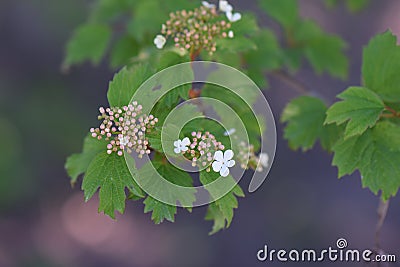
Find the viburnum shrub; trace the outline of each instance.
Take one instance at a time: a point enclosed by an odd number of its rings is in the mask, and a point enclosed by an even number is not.
[[[338,101],[330,106],[321,98],[312,96],[294,76],[306,60],[317,74],[327,73],[335,78],[346,79],[348,72],[348,60],[345,54],[346,42],[338,36],[325,32],[315,21],[299,16],[298,0],[258,0],[259,6],[266,16],[276,21],[280,26],[279,39],[276,32],[259,25],[258,19],[252,12],[238,11],[227,1],[206,2],[182,0],[98,0],[91,10],[88,20],[77,29],[68,43],[66,56],[63,66],[64,70],[88,60],[97,65],[107,56],[111,68],[119,70],[109,85],[108,97],[109,107],[99,107],[99,124],[90,129],[85,139],[82,153],[73,155],[67,159],[66,168],[73,184],[83,175],[82,188],[87,201],[99,190],[99,209],[114,219],[116,211],[123,213],[126,201],[144,199],[145,212],[152,212],[153,222],[159,223],[165,220],[174,221],[178,206],[164,203],[147,194],[136,182],[135,175],[146,180],[146,172],[136,167],[133,155],[139,158],[149,156],[154,168],[172,184],[189,187],[193,186],[193,175],[178,168],[167,159],[169,154],[182,157],[200,171],[200,182],[205,185],[217,178],[232,179],[231,168],[235,166],[260,172],[270,167],[273,156],[260,150],[260,139],[262,128],[241,103],[241,99],[208,85],[183,84],[167,92],[149,112],[143,112],[142,99],[132,99],[139,87],[158,71],[184,62],[213,61],[228,65],[245,73],[262,89],[268,89],[267,77],[274,76],[291,85],[304,95],[291,100],[282,113],[281,122],[285,124],[284,136],[292,149],[306,151],[313,148],[318,141],[326,151],[333,154],[333,165],[338,168],[339,178],[358,171],[363,185],[380,196],[384,204],[397,193],[400,185],[400,51],[396,37],[389,31],[375,36],[363,49],[362,83],[348,88],[338,95]],[[213,121],[200,119],[187,124],[167,148],[161,145],[163,124],[170,112],[184,101],[204,96],[218,99],[226,103],[235,110],[249,133],[249,140],[242,139],[235,128],[225,129]],[[235,185],[230,192],[209,204],[206,219],[215,221],[212,234],[229,226],[232,221],[234,209],[238,207],[237,197],[245,197],[240,185]],[[369,1],[363,0],[346,0],[346,4],[352,12],[360,9]],[[328,6],[334,6],[339,1],[326,0]],[[190,199],[195,202],[195,189]],[[148,97],[157,92],[149,90]],[[229,140],[238,144],[234,147]],[[258,98],[253,98],[253,106]]]

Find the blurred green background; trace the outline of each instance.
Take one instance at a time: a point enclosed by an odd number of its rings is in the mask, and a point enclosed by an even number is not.
[[[26,266],[258,266],[256,252],[266,244],[275,248],[325,248],[334,244],[338,238],[345,237],[353,248],[369,248],[374,246],[374,230],[377,219],[376,210],[379,199],[361,186],[359,174],[338,181],[335,167],[330,167],[331,157],[318,148],[305,154],[290,151],[282,137],[282,126],[278,125],[279,144],[275,162],[268,179],[261,189],[241,200],[230,228],[211,237],[206,236],[212,224],[203,220],[205,208],[195,209],[192,214],[179,210],[176,223],[152,224],[149,214],[143,214],[143,204],[134,202],[128,203],[126,214],[113,221],[106,216],[97,214],[96,198],[85,204],[79,186],[71,188],[63,166],[66,156],[81,149],[82,141],[90,126],[96,124],[97,106],[106,105],[107,84],[113,75],[105,62],[97,67],[87,64],[74,68],[67,74],[61,73],[60,67],[63,60],[65,44],[75,27],[84,21],[94,1],[72,1],[36,0],[25,1],[0,0],[0,210],[0,267]],[[307,85],[317,89],[333,101],[336,94],[350,85],[359,84],[362,48],[373,35],[390,28],[400,35],[400,0],[373,0],[367,10],[352,15],[342,6],[333,10],[327,10],[320,0],[301,1],[302,14],[316,19],[326,30],[341,35],[350,45],[348,52],[351,63],[350,81],[340,82],[325,76],[315,76],[309,67],[304,68],[298,75]],[[400,200],[397,196],[392,202],[382,235],[382,247],[400,258]],[[295,92],[273,79],[270,90],[265,92],[277,119],[287,100],[296,96]],[[256,12],[255,1],[238,1],[231,1],[240,10],[252,10]],[[260,20],[265,25],[277,27],[261,15]],[[269,266],[299,266],[288,264],[268,263]],[[243,187],[247,188],[249,180],[243,179]]]

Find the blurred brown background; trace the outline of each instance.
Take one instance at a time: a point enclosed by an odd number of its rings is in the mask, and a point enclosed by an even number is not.
[[[368,190],[362,189],[359,174],[338,181],[335,167],[331,167],[331,156],[318,148],[306,154],[290,151],[282,137],[282,125],[278,124],[279,141],[276,159],[267,181],[257,192],[241,200],[232,225],[229,229],[210,237],[207,234],[212,224],[203,220],[205,208],[196,208],[192,214],[179,210],[176,222],[153,225],[148,214],[143,214],[143,204],[129,201],[126,213],[115,221],[97,213],[96,197],[85,205],[79,186],[71,190],[63,165],[67,155],[80,151],[83,138],[91,125],[96,124],[97,107],[106,104],[107,82],[114,76],[105,64],[95,68],[89,64],[73,68],[69,75],[61,74],[60,67],[64,53],[64,45],[75,27],[84,21],[92,1],[16,0],[0,0],[0,251],[0,267],[27,266],[74,266],[78,267],[107,266],[263,266],[298,266],[298,264],[258,263],[255,254],[265,243],[274,248],[324,248],[334,245],[339,237],[347,238],[350,248],[370,248],[374,246],[374,231],[377,220],[376,210],[379,199]],[[333,10],[327,10],[320,0],[301,1],[302,15],[317,19],[324,29],[342,36],[349,44],[348,54],[351,64],[350,80],[343,82],[324,76],[315,76],[307,65],[297,76],[308,86],[333,102],[336,94],[350,85],[359,85],[362,48],[372,36],[390,28],[400,36],[400,0],[373,0],[369,8],[353,16],[342,6]],[[392,200],[382,234],[382,247],[400,258],[400,196]],[[266,93],[277,119],[287,100],[296,96],[295,91],[272,79],[271,88]],[[254,1],[236,1],[231,2],[240,10],[256,10]],[[277,27],[262,14],[259,19],[263,24]],[[247,188],[249,181],[242,179],[243,187]],[[352,262],[349,266],[363,266]],[[336,266],[348,266],[338,262]]]

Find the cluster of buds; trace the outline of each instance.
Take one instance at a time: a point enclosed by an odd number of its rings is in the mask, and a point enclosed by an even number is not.
[[[158,120],[158,119],[151,115],[142,114],[142,107],[136,101],[129,105],[119,108],[120,107],[106,108],[100,107],[99,110],[100,114],[98,117],[102,122],[99,128],[90,128],[91,136],[99,140],[104,139],[109,142],[107,145],[107,153],[110,154],[114,152],[121,156],[122,156],[125,149],[129,154],[133,150],[137,152],[140,158],[145,154],[150,154],[149,144],[145,134],[151,132]]]
[[[216,140],[215,136],[208,132],[192,132],[191,136],[191,140],[188,138],[183,139],[181,142],[177,142],[176,147],[176,153],[182,153],[186,158],[191,159],[193,167],[197,166],[201,168],[207,167],[205,171],[210,172],[212,164],[214,160],[214,155],[216,151],[225,149],[224,145],[220,142]]]
[[[243,141],[242,140],[239,144],[240,150],[239,148],[239,153],[237,157],[238,162],[239,161],[241,168],[246,169],[250,167],[254,169],[259,172],[261,172],[266,168],[269,166],[269,158],[268,154],[264,153],[260,153],[257,157],[254,150],[254,146]]]
[[[174,42],[176,47],[181,49],[190,51],[193,53],[197,53],[203,49],[212,54],[216,51],[216,40],[220,38],[234,38],[234,33],[230,30],[231,26],[231,23],[240,19],[240,14],[238,13],[232,14],[232,7],[225,1],[220,1],[220,11],[227,12],[226,20],[220,16],[220,14],[217,10],[215,5],[204,2],[202,6],[191,11],[182,10],[171,13],[168,21],[162,25],[161,35],[157,35],[153,43],[160,49],[162,49],[166,42],[167,38],[171,38]]]

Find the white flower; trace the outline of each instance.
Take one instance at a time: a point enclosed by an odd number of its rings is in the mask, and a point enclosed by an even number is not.
[[[129,141],[129,136],[123,136],[119,137],[120,144],[123,146],[124,146],[128,145]]]
[[[228,37],[231,38],[235,37],[234,36],[234,32],[233,31],[229,31],[228,33]]]
[[[266,168],[269,166],[269,157],[267,153],[260,153],[259,158],[259,164],[262,164],[260,165]]]
[[[239,13],[232,13],[232,11],[227,11],[226,14],[227,17],[230,22],[235,22],[240,20],[241,18],[241,14]]]
[[[214,155],[214,160],[215,160],[212,165],[212,167],[215,172],[219,172],[221,176],[225,177],[229,175],[229,168],[234,166],[236,161],[232,160],[234,154],[232,150],[228,150],[223,153],[222,151],[217,151]]]
[[[166,38],[162,35],[157,35],[154,40],[154,43],[158,49],[162,49],[164,46],[166,42]]]
[[[234,128],[230,128],[232,129],[227,130],[224,132],[224,136],[229,136],[235,133],[236,131],[236,129]]]
[[[190,145],[190,141],[188,137],[186,137],[182,140],[178,140],[174,142],[174,147],[175,145],[174,152],[178,154],[182,152],[186,152],[188,149],[188,147],[186,146]]]
[[[232,12],[233,8],[228,2],[229,1],[221,0],[219,2],[219,7],[220,11],[225,12]]]
[[[217,7],[213,4],[210,4],[210,3],[206,1],[202,1],[202,5],[207,8],[211,9]]]

